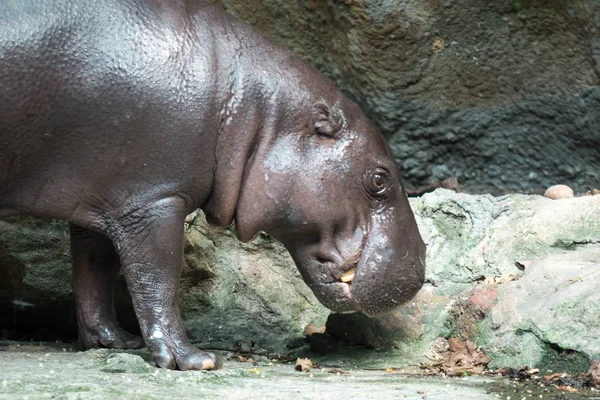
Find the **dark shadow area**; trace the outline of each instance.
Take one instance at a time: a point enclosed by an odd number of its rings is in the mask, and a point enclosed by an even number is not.
[[[50,301],[47,305],[40,301],[36,302],[5,295],[0,297],[0,340],[52,342],[59,341],[67,343],[77,341],[78,336],[75,304],[73,300],[57,301]],[[139,335],[140,332],[130,298],[123,279],[117,279],[115,293],[115,304],[117,304],[117,318],[122,327],[133,334]]]

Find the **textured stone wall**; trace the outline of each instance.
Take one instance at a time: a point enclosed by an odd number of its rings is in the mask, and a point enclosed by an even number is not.
[[[344,92],[359,103],[388,138],[408,186],[425,184],[456,175],[467,191],[500,193],[509,191],[538,192],[555,183],[569,184],[579,193],[600,184],[600,4],[595,0],[503,0],[483,1],[461,0],[214,0],[218,4],[310,62],[335,81]]]

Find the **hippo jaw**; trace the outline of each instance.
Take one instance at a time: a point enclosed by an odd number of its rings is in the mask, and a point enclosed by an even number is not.
[[[294,255],[294,251],[290,251],[302,276],[321,304],[333,311],[341,313],[348,313],[362,310],[359,304],[358,304],[352,291],[354,275],[360,259],[360,252],[339,266],[330,261],[324,261],[318,257],[307,262],[298,261]],[[320,269],[328,271],[324,273],[314,273]]]
[[[324,261],[319,257],[301,257],[302,251],[288,247],[305,281],[322,304],[333,311],[341,313],[360,311],[369,316],[377,316],[393,310],[412,299],[424,283],[425,269],[425,246],[420,236],[402,236],[403,233],[413,232],[411,228],[416,226],[412,214],[399,214],[392,208],[383,212],[371,214],[366,234],[362,237],[360,248],[351,256],[340,262]]]

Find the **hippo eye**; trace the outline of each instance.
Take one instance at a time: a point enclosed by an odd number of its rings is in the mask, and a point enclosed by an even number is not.
[[[387,182],[386,177],[384,174],[380,173],[376,173],[373,177],[373,186],[378,192],[385,188]]]
[[[378,167],[372,170],[368,171],[365,177],[365,185],[369,195],[376,198],[381,198],[386,196],[390,190],[391,186],[391,178],[389,173],[386,169]]]

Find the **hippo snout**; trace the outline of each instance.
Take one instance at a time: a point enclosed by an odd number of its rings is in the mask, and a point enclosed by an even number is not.
[[[361,311],[370,316],[375,316],[391,311],[412,299],[423,285],[425,278],[425,246],[418,232],[405,236],[399,236],[407,231],[388,224],[373,224],[357,258],[349,258],[343,262],[328,261],[324,263],[321,257],[299,257],[299,253],[291,251],[305,281],[322,304],[336,312],[344,313]]]
[[[374,316],[391,311],[412,299],[423,285],[425,272],[424,257],[415,257],[407,258],[399,263],[389,260],[376,261],[378,257],[372,257],[364,261],[357,269],[352,288],[352,295],[359,308],[367,315]]]
[[[367,315],[374,316],[388,312],[409,301],[423,286],[425,278],[425,246],[419,234],[407,236],[402,235],[403,230],[399,230],[389,224],[377,224],[373,226],[363,249],[361,258],[357,265],[355,274],[352,284],[352,296],[358,307]]]

